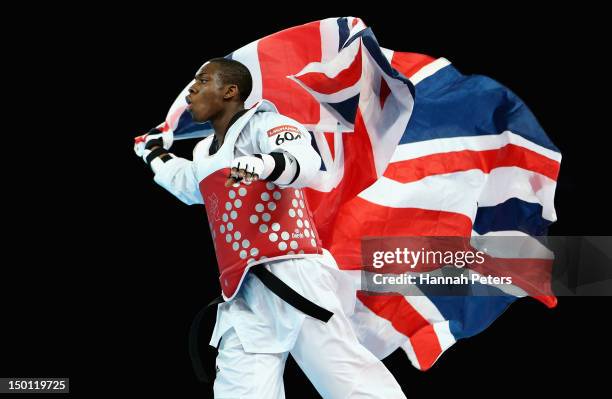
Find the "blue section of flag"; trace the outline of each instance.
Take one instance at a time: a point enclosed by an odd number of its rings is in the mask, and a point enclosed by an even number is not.
[[[485,207],[478,207],[477,214],[472,228],[480,235],[495,231],[520,231],[533,236],[546,235],[548,227],[552,222],[543,218],[542,213],[543,206],[538,203],[532,203],[521,200],[517,198],[510,198],[504,202],[495,206]]]
[[[181,115],[177,124],[174,134],[175,138],[199,137],[203,137],[209,134],[212,130],[212,126],[209,122],[201,123],[195,123],[191,115],[188,111],[184,111]]]
[[[407,132],[401,139],[401,144],[444,138],[500,134],[508,130],[534,143],[551,150],[560,152],[548,137],[526,105],[511,91],[492,79],[479,75],[463,76],[452,65],[448,65],[419,83],[416,88],[416,100]]]
[[[466,338],[477,334],[483,331],[505,311],[512,302],[519,298],[508,295],[502,295],[500,290],[500,293],[494,296],[432,296],[428,297],[442,315],[444,319],[449,320],[449,327],[452,334],[456,339]],[[493,287],[487,286],[488,290],[497,289]]]
[[[338,51],[339,51],[343,48],[344,44],[348,38],[349,37],[350,31],[348,24],[348,20],[346,17],[342,17],[337,19],[339,34]]]
[[[422,293],[427,296],[445,320],[449,320],[449,328],[455,339],[465,338],[479,333],[488,327],[496,318],[500,316],[517,297],[505,293],[496,287],[475,282],[468,284],[417,284]]]
[[[326,103],[330,112],[334,114],[350,124],[354,124],[355,118],[357,113],[359,102],[359,94],[348,99],[338,103]]]

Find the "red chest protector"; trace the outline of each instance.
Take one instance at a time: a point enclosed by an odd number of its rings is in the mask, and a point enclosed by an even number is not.
[[[313,223],[313,219],[302,190],[291,188],[282,189],[270,182],[259,181],[248,184],[236,184],[228,188],[224,185],[229,173],[229,168],[224,168],[209,175],[200,182],[200,189],[205,205],[216,253],[220,274],[220,281],[224,297],[227,301],[236,294],[247,271],[252,266],[275,259],[300,258],[308,256],[321,256],[322,246]]]
[[[259,181],[247,184],[241,183],[228,188],[225,184],[234,155],[236,140],[254,113],[263,110],[275,110],[274,105],[266,101],[261,101],[229,127],[222,145],[214,155],[208,155],[210,145],[201,147],[201,152],[197,152],[197,173],[200,191],[203,197],[215,248],[220,274],[220,282],[224,299],[228,300],[234,297],[250,267],[273,260],[314,256],[318,257],[322,255],[323,251],[312,217],[302,190],[291,188],[282,189],[271,182]]]

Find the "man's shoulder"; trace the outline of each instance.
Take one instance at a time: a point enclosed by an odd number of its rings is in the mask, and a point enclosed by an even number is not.
[[[272,111],[261,111],[254,114],[250,121],[253,127],[257,128],[257,130],[267,132],[276,128],[281,129],[285,127],[301,130],[306,130],[306,128],[299,122],[285,115]]]

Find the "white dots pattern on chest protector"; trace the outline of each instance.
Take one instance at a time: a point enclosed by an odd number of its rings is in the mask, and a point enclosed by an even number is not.
[[[306,205],[306,196],[302,190],[289,187],[285,188],[279,187],[271,182],[260,181],[249,186],[243,183],[214,191],[217,198],[224,198],[226,202],[220,201],[217,208],[207,209],[209,219],[213,221],[210,225],[222,275],[222,280],[225,289],[225,281],[228,276],[229,286],[235,286],[234,277],[223,275],[222,263],[227,267],[244,267],[250,263],[280,256],[303,254],[320,253],[319,243],[314,235],[314,224],[308,221],[312,216]],[[219,176],[219,180],[222,186],[228,175]],[[219,208],[222,212],[216,213]],[[201,184],[200,188],[207,186]]]

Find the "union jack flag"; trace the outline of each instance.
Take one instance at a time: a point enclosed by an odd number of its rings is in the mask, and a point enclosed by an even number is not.
[[[361,238],[373,236],[437,236],[480,237],[507,235],[533,236],[546,234],[547,225],[557,220],[553,202],[561,155],[525,104],[507,88],[484,76],[464,76],[446,59],[413,53],[397,52],[380,47],[372,31],[357,17],[326,19],[291,28],[250,43],[227,56],[246,65],[253,76],[253,90],[246,103],[247,107],[262,99],[272,101],[281,113],[299,121],[312,132],[313,142],[323,160],[320,177],[305,191],[323,244],[334,256],[340,268],[354,275],[358,287],[361,264]],[[557,299],[546,289],[537,296],[519,283],[514,289],[495,296],[372,295],[356,290],[358,302],[352,321],[361,342],[381,359],[401,347],[416,368],[427,370],[456,340],[477,334],[486,328],[517,298],[531,294],[548,306],[554,307]],[[187,86],[178,96],[161,127],[178,139],[206,136],[212,132],[210,124],[195,124],[186,109]],[[517,252],[516,258],[533,259],[533,251]],[[551,266],[548,258],[542,264],[532,263],[534,268]]]

